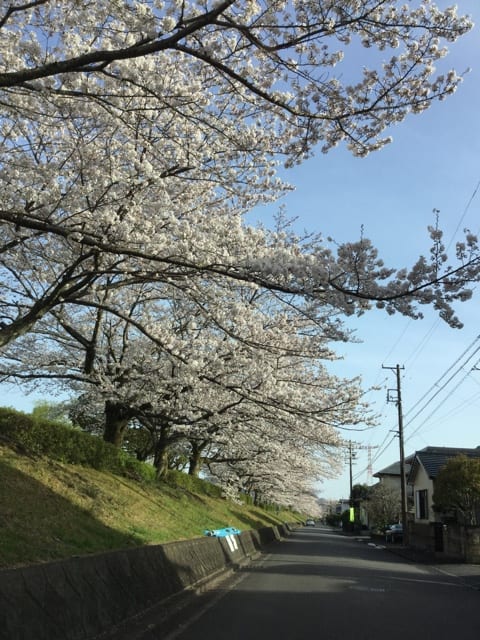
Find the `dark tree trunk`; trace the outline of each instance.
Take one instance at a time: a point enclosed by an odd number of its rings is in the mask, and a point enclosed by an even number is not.
[[[168,452],[166,448],[161,448],[157,447],[155,454],[154,461],[154,465],[156,469],[156,474],[157,478],[163,478],[167,473],[169,468],[168,461]]]
[[[108,442],[119,448],[122,445],[125,432],[132,417],[132,413],[130,409],[120,403],[110,401],[106,401],[105,406],[105,424],[103,436],[104,441]]]
[[[191,449],[191,453],[189,459],[189,465],[188,474],[193,476],[198,477],[201,470],[202,464],[202,454],[206,446],[206,443],[190,442]]]
[[[160,435],[156,444],[154,459],[154,466],[157,471],[157,478],[161,478],[165,476],[168,470],[168,448],[170,444],[169,435],[170,429],[166,426],[160,426]]]

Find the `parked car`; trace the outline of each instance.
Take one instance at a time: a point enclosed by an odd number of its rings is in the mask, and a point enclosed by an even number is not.
[[[403,526],[399,523],[388,525],[385,529],[385,541],[394,543],[403,541]]]
[[[305,523],[306,526],[315,526],[315,521],[312,519],[307,519]]]

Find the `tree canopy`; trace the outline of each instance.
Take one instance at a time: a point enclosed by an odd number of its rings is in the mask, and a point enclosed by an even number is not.
[[[389,486],[383,482],[380,482],[371,488],[368,499],[367,508],[369,522],[372,528],[382,530],[386,526],[399,521],[401,514],[401,494],[400,490]]]
[[[409,268],[386,266],[367,237],[338,246],[313,233],[296,234],[283,214],[268,228],[246,224],[244,215],[259,204],[278,200],[290,187],[276,175],[280,162],[289,167],[341,143],[360,157],[389,143],[388,128],[454,92],[462,78],[454,71],[435,71],[447,51],[445,46],[471,29],[471,22],[451,8],[441,11],[429,0],[404,5],[394,0],[324,0],[317,2],[274,0],[125,0],[82,3],[73,0],[14,2],[0,10],[0,183],[2,189],[0,263],[0,375],[3,380],[55,382],[105,411],[104,437],[120,445],[131,419],[149,432],[159,461],[166,446],[186,446],[226,483],[247,484],[270,496],[277,495],[285,477],[306,495],[312,495],[311,484],[335,463],[330,449],[339,443],[338,429],[371,421],[358,377],[341,381],[327,371],[335,342],[351,339],[341,317],[364,312],[373,305],[413,317],[421,317],[420,304],[433,305],[448,324],[461,326],[452,303],[470,298],[469,284],[479,279],[478,238],[467,232],[450,263],[438,227],[430,227],[431,251]],[[355,65],[360,51],[365,63]]]
[[[458,515],[463,523],[470,525],[478,525],[480,513],[480,458],[473,458],[462,455],[450,459],[439,472],[435,480],[433,500],[435,510],[448,513],[452,511]]]
[[[441,42],[452,42],[472,26],[452,9],[440,11],[429,1],[416,8],[389,0],[324,0],[318,3],[240,0],[212,2],[101,1],[93,4],[41,0],[9,5],[0,17],[1,162],[2,198],[0,217],[3,229],[0,345],[14,340],[57,305],[90,303],[90,290],[107,286],[105,277],[114,278],[116,286],[133,278],[170,280],[218,277],[247,282],[288,294],[297,294],[340,307],[346,314],[365,309],[373,300],[388,310],[415,315],[416,303],[434,304],[446,320],[458,324],[449,303],[468,296],[464,284],[478,275],[477,243],[471,234],[459,250],[459,263],[448,267],[437,231],[430,261],[422,257],[410,270],[386,268],[367,239],[331,250],[320,237],[307,239],[245,226],[241,217],[256,204],[278,198],[286,188],[275,175],[276,162],[298,163],[320,145],[324,151],[344,141],[359,156],[386,144],[385,129],[454,91],[460,79],[455,72],[435,73],[435,63],[447,53]],[[369,64],[345,74],[342,59],[349,46],[382,53],[386,62],[371,54]]]

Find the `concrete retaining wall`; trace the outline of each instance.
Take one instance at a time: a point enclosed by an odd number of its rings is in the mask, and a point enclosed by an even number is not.
[[[285,525],[251,531],[227,538],[209,537],[70,559],[27,567],[0,571],[0,640],[88,640],[185,590],[249,560],[260,552],[265,545],[288,535],[290,528]]]
[[[470,564],[480,564],[480,527],[466,527],[456,524],[447,524],[441,525],[440,538],[440,544],[435,537],[435,527],[440,526],[432,522],[424,524],[414,523],[411,528],[410,542],[411,546],[420,549],[434,553],[436,558],[441,559],[449,559],[453,562],[466,562]]]
[[[451,524],[444,526],[443,533],[444,550],[446,555],[458,558],[470,564],[480,564],[480,527],[463,527],[459,525]]]

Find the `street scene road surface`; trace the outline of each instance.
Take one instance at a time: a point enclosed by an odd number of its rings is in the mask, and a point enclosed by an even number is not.
[[[306,640],[310,638],[325,640],[455,640],[477,640],[480,636],[480,566],[415,564],[380,545],[375,545],[366,538],[348,537],[333,529],[317,527],[297,530],[289,539],[270,546],[268,555],[238,572],[229,582],[211,590],[207,597],[201,597],[197,611],[185,610],[167,628],[151,625],[141,640]]]

